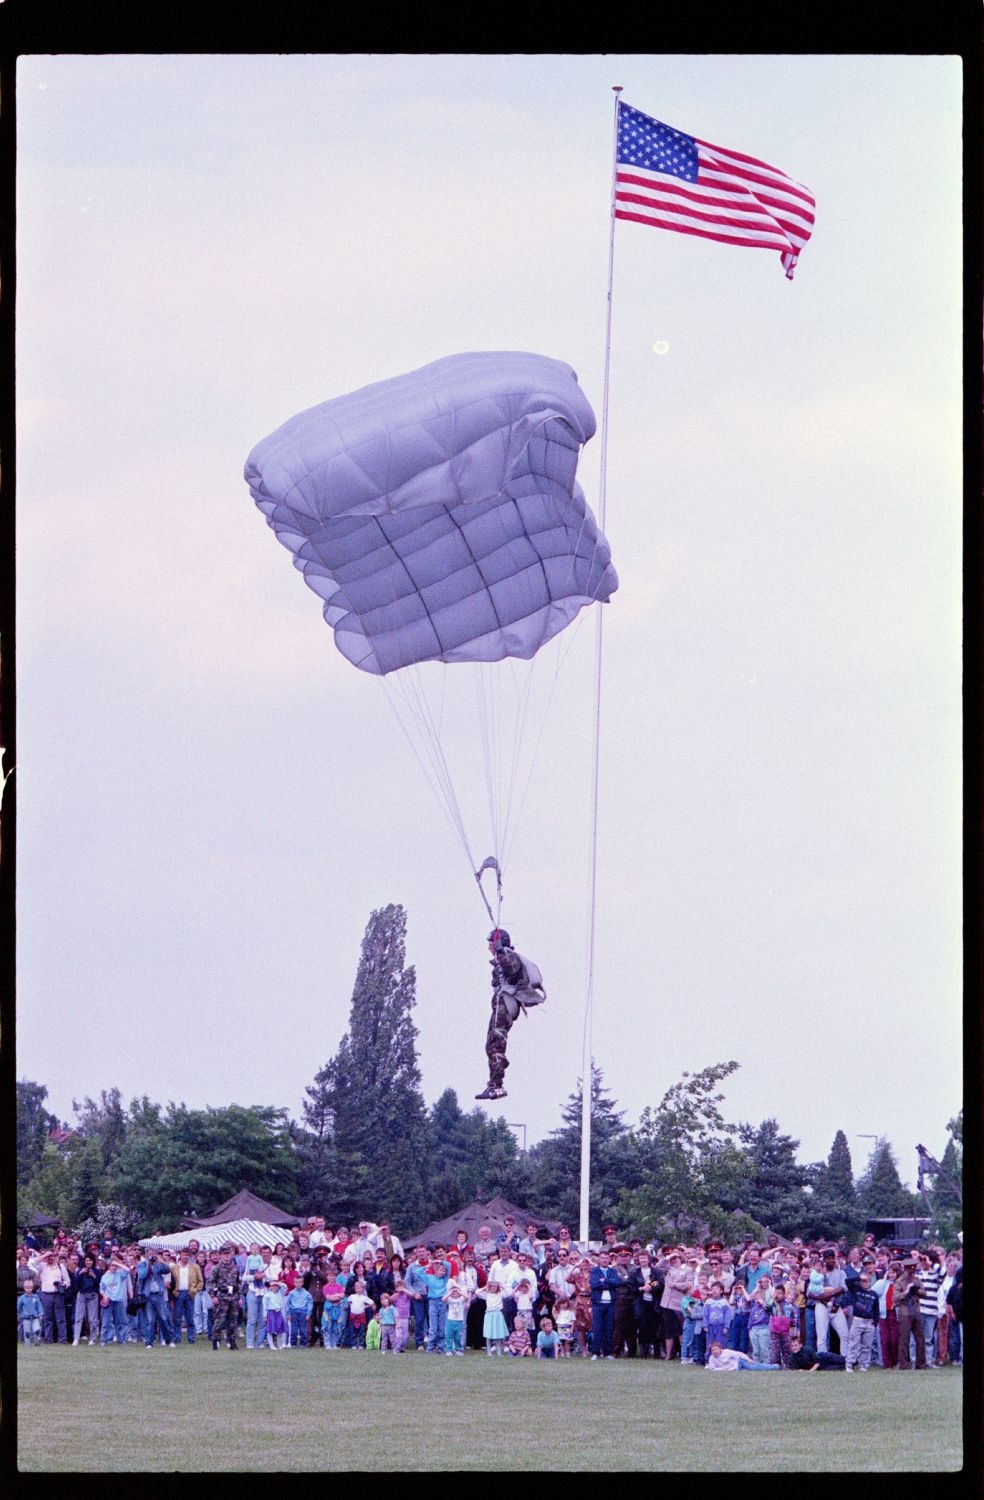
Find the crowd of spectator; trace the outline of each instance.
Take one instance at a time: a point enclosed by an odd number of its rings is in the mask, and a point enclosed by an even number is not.
[[[614,1225],[606,1225],[601,1243],[580,1244],[563,1225],[555,1236],[535,1223],[481,1224],[473,1242],[462,1227],[449,1244],[421,1243],[409,1254],[387,1223],[332,1226],[315,1215],[273,1247],[238,1243],[203,1251],[195,1239],[177,1252],[118,1244],[112,1235],[86,1245],[62,1230],[48,1249],[29,1234],[17,1252],[17,1335],[28,1346],[60,1342],[93,1349],[127,1343],[174,1348],[181,1341],[237,1349],[242,1328],[246,1349],[349,1349],[399,1353],[412,1351],[461,1357],[467,1349],[508,1357],[674,1360],[715,1370],[922,1370],[963,1362],[963,1251],[930,1244],[902,1254],[866,1235],[861,1243],[746,1240],[730,1248],[714,1237],[696,1245],[621,1240]]]

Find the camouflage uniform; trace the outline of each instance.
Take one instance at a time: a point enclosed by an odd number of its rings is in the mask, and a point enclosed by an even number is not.
[[[530,960],[524,959],[505,943],[496,950],[496,956],[491,960],[492,1008],[485,1048],[489,1064],[489,1090],[502,1090],[505,1070],[509,1064],[506,1054],[508,1034],[521,1009],[541,1003],[545,996],[539,970]],[[476,1097],[490,1097],[487,1092]]]
[[[485,1048],[489,1064],[489,1087],[502,1089],[505,1069],[509,1066],[506,1050],[508,1034],[513,1022],[508,1013],[504,999],[499,990],[498,966],[493,964],[493,988],[492,1011],[488,1029]]]
[[[212,1334],[213,1348],[217,1346],[224,1332],[230,1348],[236,1348],[241,1278],[235,1259],[230,1255],[224,1255],[212,1269],[208,1278],[208,1290],[213,1300],[215,1310]]]

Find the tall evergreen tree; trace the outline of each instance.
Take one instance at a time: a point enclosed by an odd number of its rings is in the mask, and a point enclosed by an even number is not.
[[[845,1132],[837,1130],[826,1163],[814,1165],[812,1169],[812,1192],[804,1218],[804,1233],[812,1237],[822,1235],[834,1238],[851,1237],[862,1227],[864,1215],[859,1206],[855,1189],[850,1152]]]
[[[635,1186],[639,1179],[638,1158],[634,1140],[623,1120],[623,1114],[604,1088],[602,1070],[592,1065],[591,1088],[591,1118],[589,1228],[592,1237],[599,1237],[604,1219],[612,1215],[622,1192]],[[580,1202],[580,1170],[582,1127],[582,1079],[562,1109],[562,1125],[530,1150],[529,1161],[532,1174],[531,1190],[540,1213],[566,1223],[576,1236],[579,1228]]]
[[[799,1142],[781,1133],[775,1118],[768,1118],[757,1127],[746,1124],[739,1125],[739,1136],[750,1161],[751,1177],[744,1191],[744,1207],[753,1220],[781,1235],[797,1234],[801,1223],[804,1205],[804,1188],[809,1180],[809,1172],[795,1160]]]
[[[860,1211],[864,1218],[880,1218],[909,1217],[917,1213],[917,1199],[902,1183],[891,1144],[884,1138],[878,1138],[868,1166],[857,1183],[857,1195]]]
[[[413,1229],[426,1221],[430,1144],[416,1049],[417,1030],[411,1017],[415,1004],[415,969],[405,964],[406,914],[401,904],[373,911],[365,931],[351,1003],[349,1027],[334,1058],[316,1079],[316,1090],[323,1089],[323,1097],[311,1098],[312,1122],[322,1117],[330,1131],[330,1149],[323,1146],[322,1209],[336,1216],[356,1217],[359,1213],[390,1221],[399,1228]]]

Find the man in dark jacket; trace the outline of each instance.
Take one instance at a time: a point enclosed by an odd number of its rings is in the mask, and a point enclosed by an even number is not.
[[[537,966],[513,950],[509,933],[496,927],[489,935],[488,942],[492,957],[492,1007],[485,1047],[489,1065],[489,1083],[483,1091],[474,1097],[478,1099],[498,1099],[507,1096],[503,1086],[505,1069],[509,1066],[506,1051],[509,1030],[521,1011],[546,999],[541,976]]]
[[[612,1336],[612,1351],[615,1358],[621,1358],[626,1351],[629,1358],[635,1358],[637,1350],[636,1325],[634,1314],[634,1291],[631,1278],[632,1272],[629,1247],[625,1244],[616,1246],[615,1269],[618,1281],[615,1291],[615,1305]]]

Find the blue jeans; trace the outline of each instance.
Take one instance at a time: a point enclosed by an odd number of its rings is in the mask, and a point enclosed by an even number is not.
[[[341,1304],[325,1302],[322,1318],[322,1337],[324,1347],[333,1349],[338,1347],[341,1334],[343,1330],[345,1321],[345,1307]]]
[[[766,1370],[780,1370],[780,1365],[764,1362],[753,1361],[748,1363],[744,1362],[738,1365],[738,1370],[751,1370],[755,1371]]]
[[[748,1318],[747,1313],[739,1313],[735,1312],[728,1333],[727,1345],[728,1349],[735,1349],[745,1353],[749,1352],[748,1326]]]
[[[694,1356],[694,1343],[700,1325],[692,1318],[685,1316],[683,1331],[681,1338],[681,1360],[692,1360]]]
[[[246,1296],[246,1331],[245,1336],[247,1348],[261,1347],[265,1344],[266,1338],[262,1295],[248,1289]]]
[[[211,1297],[203,1290],[196,1294],[194,1301],[194,1325],[196,1334],[210,1336],[213,1317]]]
[[[806,1309],[806,1343],[807,1347],[816,1348],[816,1316],[814,1307],[808,1305]]]
[[[196,1330],[194,1300],[188,1290],[178,1290],[175,1301],[173,1326],[175,1342],[180,1343],[182,1325],[183,1321],[187,1331],[187,1340],[189,1344],[194,1343]]]
[[[445,1331],[445,1352],[464,1352],[464,1319],[446,1320]]]
[[[446,1305],[441,1298],[428,1298],[428,1352],[436,1352],[440,1348],[444,1348],[447,1309]]]
[[[948,1350],[951,1363],[960,1363],[962,1359],[962,1324],[952,1319],[949,1325]]]
[[[927,1363],[938,1363],[938,1357],[936,1347],[936,1338],[937,1316],[933,1314],[920,1314],[923,1328]]]
[[[148,1346],[152,1345],[155,1331],[159,1328],[161,1342],[166,1345],[174,1342],[174,1337],[167,1306],[167,1298],[165,1292],[147,1294],[146,1306],[143,1311],[144,1324],[143,1331],[144,1341]]]
[[[289,1311],[289,1341],[290,1347],[305,1347],[307,1343],[307,1318],[303,1312]]]
[[[768,1365],[770,1352],[770,1332],[768,1324],[754,1326],[749,1331],[749,1336],[752,1357],[759,1364]]]
[[[125,1301],[110,1299],[107,1306],[102,1309],[101,1343],[105,1345],[111,1341],[111,1336],[115,1334],[115,1340],[120,1346],[125,1343],[127,1335],[127,1318]]]
[[[592,1356],[606,1357],[612,1353],[612,1338],[614,1327],[614,1303],[596,1304],[592,1306],[591,1347]]]

